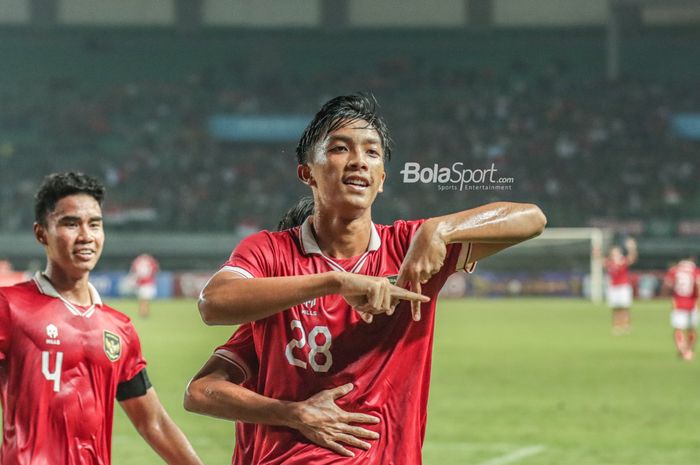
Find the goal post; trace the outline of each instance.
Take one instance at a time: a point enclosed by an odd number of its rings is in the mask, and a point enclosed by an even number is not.
[[[548,245],[552,247],[566,246],[567,243],[578,242],[586,242],[589,246],[588,250],[589,288],[589,297],[595,303],[603,302],[604,280],[603,266],[604,254],[604,247],[609,244],[612,233],[608,230],[590,227],[570,228],[563,228],[548,228],[537,238],[532,241],[532,246],[547,247]]]
[[[611,229],[589,228],[548,228],[538,237],[518,244],[490,257],[478,266],[478,271],[470,281],[473,287],[470,291],[475,295],[490,295],[573,296],[588,298],[597,304],[603,300],[605,284],[603,269],[603,259],[604,251],[611,243],[613,236]]]

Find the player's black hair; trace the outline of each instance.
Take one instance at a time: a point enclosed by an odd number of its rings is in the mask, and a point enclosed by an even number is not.
[[[314,205],[314,201],[312,197],[306,196],[308,197],[303,197],[293,206],[286,212],[278,224],[277,230],[280,231],[300,226],[305,220],[309,216],[313,215]]]
[[[384,154],[384,161],[389,162],[391,155],[391,142],[386,124],[377,111],[378,104],[373,94],[358,93],[349,95],[335,97],[324,104],[304,131],[296,149],[298,164],[306,164],[309,160],[309,156],[329,134],[358,120],[365,120],[371,128],[375,129],[379,134]]]
[[[46,220],[49,213],[53,211],[58,201],[65,197],[76,194],[86,194],[92,196],[98,203],[101,207],[104,198],[105,190],[104,186],[94,177],[78,172],[68,172],[64,173],[56,173],[46,176],[35,196],[34,208],[35,216],[35,221],[41,225],[46,226]]]

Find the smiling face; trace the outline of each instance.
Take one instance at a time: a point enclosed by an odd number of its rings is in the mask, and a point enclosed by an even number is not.
[[[332,132],[317,146],[308,163],[298,166],[299,178],[313,189],[316,206],[322,211],[326,209],[336,212],[343,216],[356,217],[369,210],[378,193],[383,191],[383,183],[386,175],[384,169],[384,153],[380,137],[377,131],[364,120],[355,120]]]
[[[48,263],[48,269],[78,279],[84,276],[92,270],[98,262],[103,248],[104,236],[101,207],[95,198],[87,194],[76,194],[61,198],[56,204],[54,209],[47,214],[45,225],[34,223],[34,230],[36,238],[45,247]]]

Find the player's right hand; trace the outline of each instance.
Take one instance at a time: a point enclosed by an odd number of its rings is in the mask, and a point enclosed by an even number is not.
[[[339,292],[346,301],[350,305],[357,311],[365,322],[371,323],[374,315],[383,313],[392,314],[397,300],[406,300],[412,302],[429,302],[430,298],[419,293],[413,292],[401,287],[391,284],[387,278],[362,275],[351,273],[342,273],[340,277],[341,281],[341,288]]]
[[[371,444],[362,439],[375,440],[379,438],[379,433],[352,424],[376,424],[380,422],[379,418],[366,414],[346,412],[338,407],[335,400],[347,394],[355,387],[349,383],[333,389],[322,391],[304,401],[294,403],[298,411],[299,422],[293,425],[301,434],[314,443],[346,457],[354,457],[355,455],[352,451],[346,448],[343,444],[369,451]]]

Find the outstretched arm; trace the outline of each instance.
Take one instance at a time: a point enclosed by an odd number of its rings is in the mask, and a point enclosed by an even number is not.
[[[311,299],[331,294],[340,294],[358,311],[365,321],[371,320],[371,315],[385,312],[389,307],[392,298],[425,302],[431,299],[391,284],[386,278],[339,272],[331,272],[300,276],[265,278],[244,278],[234,271],[219,271],[207,284],[200,295],[198,306],[201,316],[205,323],[212,325],[223,324],[240,324],[261,319]]]
[[[625,242],[625,247],[627,250],[627,264],[630,265],[634,264],[638,258],[638,254],[636,241],[632,238],[628,238]]]
[[[121,406],[139,433],[152,448],[170,465],[202,465],[201,461],[185,436],[168,415],[156,394],[155,390],[151,386],[144,395],[119,402]]]
[[[431,229],[445,244],[470,242],[473,246],[471,259],[477,261],[515,244],[519,243],[537,236],[542,233],[546,224],[546,218],[540,208],[532,204],[505,202],[496,202],[471,209],[427,220],[423,226],[428,225],[426,229]]]
[[[336,272],[331,272],[302,276],[267,278],[245,278],[233,271],[218,271],[203,289],[199,297],[198,306],[203,321],[209,325],[226,324],[240,324],[261,319],[311,299],[337,292],[340,287],[340,280]]]
[[[510,246],[537,236],[543,231],[546,224],[546,217],[538,207],[532,204],[497,202],[451,214],[426,220],[415,234],[400,270],[397,285],[406,286],[416,293],[421,293],[421,285],[425,283],[442,268],[446,257],[447,245],[453,243],[472,243],[472,249],[469,259],[473,262],[494,254]],[[412,313],[415,320],[420,319],[420,302],[412,302]]]
[[[299,402],[277,400],[256,393],[239,385],[244,379],[244,373],[231,364],[213,355],[186,388],[184,403],[185,410],[224,419],[267,425],[284,426],[295,429],[316,444],[334,451],[339,454],[352,457],[354,453],[342,445],[344,444],[366,450],[370,448],[370,444],[363,439],[373,440],[379,437],[378,433],[352,424],[376,424],[380,420],[376,417],[364,414],[345,412],[336,405],[335,400],[351,391],[354,386],[347,384],[333,389],[322,391],[306,400]]]

